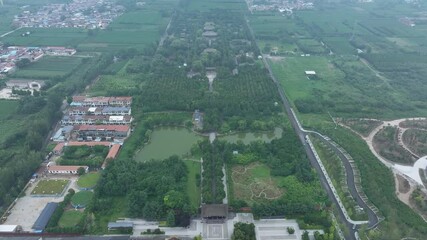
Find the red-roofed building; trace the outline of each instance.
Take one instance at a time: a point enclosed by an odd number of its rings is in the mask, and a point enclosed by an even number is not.
[[[113,106],[130,106],[132,103],[132,97],[111,97],[109,101],[109,104]]]
[[[108,162],[116,158],[118,154],[121,147],[121,145],[119,144],[114,144],[110,149],[108,154],[101,168],[103,169],[107,166]]]
[[[52,152],[56,155],[60,155],[62,152],[64,146],[64,142],[59,142],[61,143],[58,143],[55,147]]]
[[[91,146],[89,147],[96,146],[105,146],[109,147],[111,144],[111,142],[102,141],[98,142],[84,142],[70,141],[64,146]]]
[[[48,173],[53,174],[78,174],[78,169],[80,168],[84,168],[85,172],[87,173],[89,169],[89,167],[87,166],[61,166],[56,165],[52,166],[48,166]]]
[[[130,106],[132,102],[132,97],[95,97],[77,96],[73,96],[73,104],[75,105],[88,106]]]
[[[104,138],[123,138],[127,137],[130,133],[130,127],[127,125],[75,125],[74,127],[74,131],[78,134],[80,138],[86,138],[87,140],[91,140],[97,138],[97,137]]]
[[[116,158],[121,146],[120,144],[114,144],[110,149],[108,154],[106,158],[114,159]]]

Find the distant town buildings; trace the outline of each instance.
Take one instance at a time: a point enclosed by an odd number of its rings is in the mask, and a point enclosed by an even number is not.
[[[50,47],[30,47],[12,46],[7,47],[0,47],[0,74],[7,74],[12,72],[17,68],[17,64],[20,60],[27,59],[31,62],[36,61],[40,59],[45,55],[58,56],[70,56],[75,54],[76,50],[71,48],[48,46]]]
[[[246,0],[248,7],[251,12],[256,11],[275,11],[277,10],[281,12],[281,13],[285,13],[292,14],[294,10],[298,10],[311,9],[314,7],[314,3],[309,1],[303,0],[289,1],[291,0]]]
[[[117,17],[124,13],[125,9],[122,5],[117,5],[114,1],[98,0],[75,0],[70,3],[64,4],[49,4],[43,7],[36,12],[28,11],[27,10],[14,17],[13,25],[17,27],[51,28],[67,28],[104,29]]]

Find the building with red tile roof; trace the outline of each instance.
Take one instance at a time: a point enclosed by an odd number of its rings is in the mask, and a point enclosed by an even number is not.
[[[118,154],[121,147],[121,145],[119,144],[114,144],[110,149],[108,154],[104,162],[103,163],[101,168],[104,169],[110,161],[116,158]]]
[[[91,146],[89,147],[96,146],[105,146],[109,147],[111,144],[111,142],[102,141],[98,142],[81,142],[75,141],[71,141],[67,143],[66,142],[65,146]]]
[[[85,172],[87,173],[89,169],[89,167],[87,166],[63,166],[56,165],[52,166],[48,166],[48,173],[55,174],[78,174],[78,169],[80,168],[84,168]]]
[[[65,145],[64,142],[59,142],[61,143],[58,143],[55,147],[52,152],[57,155],[60,155],[62,152],[64,145]]]

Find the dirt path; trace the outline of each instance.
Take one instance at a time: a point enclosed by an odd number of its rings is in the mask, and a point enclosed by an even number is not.
[[[392,167],[396,164],[394,163],[379,155],[379,154],[375,149],[373,145],[373,139],[376,134],[383,128],[386,126],[393,126],[399,129],[400,130],[401,129],[399,125],[402,122],[406,120],[426,120],[426,118],[404,118],[402,119],[398,119],[390,121],[385,121],[380,125],[373,130],[371,132],[367,137],[365,137],[360,134],[356,132],[363,140],[365,140],[369,147],[371,151],[382,163],[388,167]],[[402,146],[406,149],[408,150],[406,146],[403,144]],[[346,128],[352,129],[350,128],[346,126]],[[408,152],[412,153],[412,150]],[[354,129],[353,132],[355,132]],[[400,140],[401,142],[401,137]]]
[[[0,38],[4,37],[16,31],[17,31],[23,27],[20,27],[16,29],[8,32],[4,34],[1,35]]]
[[[377,77],[382,80],[385,84],[389,86],[389,84],[390,80],[382,75],[381,72],[380,72],[377,70],[372,66],[371,65],[366,59],[362,58],[360,58],[360,61],[370,69],[376,76]]]
[[[418,118],[406,118],[393,120],[389,121],[385,121],[380,125],[370,132],[370,134],[366,137],[362,136],[361,134],[357,134],[367,143],[369,148],[374,155],[386,166],[392,169],[394,173],[405,176],[411,185],[416,186],[423,185],[420,183],[420,179],[417,168],[423,164],[421,158],[415,162],[412,166],[406,166],[392,162],[387,159],[383,157],[375,150],[373,142],[374,136],[383,128],[387,126],[391,126],[395,127],[400,131],[403,129],[407,130],[406,128],[401,128],[400,123],[407,120],[426,120],[427,118],[420,117]],[[404,148],[408,150],[412,153],[403,142],[400,135],[399,139],[399,143],[402,143]],[[403,134],[403,130],[401,134]]]

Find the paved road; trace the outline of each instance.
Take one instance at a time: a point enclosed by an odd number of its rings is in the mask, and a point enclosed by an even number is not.
[[[326,191],[331,201],[337,206],[339,206],[339,199],[336,198],[327,182],[326,177],[323,173],[316,159],[313,151],[307,143],[305,137],[309,134],[301,127],[297,118],[294,114],[290,103],[286,96],[282,86],[277,80],[274,75],[264,55],[262,60],[269,73],[270,77],[276,85],[284,107],[292,126],[296,133],[299,139],[303,145],[305,151],[312,165],[316,170],[318,172],[320,181],[322,185]],[[338,208],[339,212],[339,216],[338,216],[345,225],[348,230],[349,234],[346,239],[349,240],[357,240],[358,238],[357,233],[358,225],[355,225],[346,219],[346,215],[342,209]],[[375,217],[368,213],[369,217],[369,222],[368,226],[374,226],[378,224],[378,218],[374,213]],[[354,177],[352,181],[348,181],[348,186],[351,191],[357,195],[359,200],[361,199],[357,192],[356,186],[354,184]],[[247,25],[249,29],[253,39],[255,40],[255,36],[252,29],[249,24],[249,22],[247,19]],[[347,174],[353,176],[353,171],[346,168]],[[334,151],[337,148],[333,146]],[[370,208],[366,208],[367,211]]]
[[[372,210],[362,198],[357,191],[355,181],[355,177],[351,164],[350,159],[339,149],[330,141],[325,138],[321,135],[317,133],[316,133],[325,144],[332,149],[335,153],[341,160],[342,161],[345,168],[346,174],[346,180],[347,184],[349,187],[348,189],[351,195],[355,200],[360,207],[361,207],[367,212],[369,224],[368,222],[368,228],[370,228],[375,227],[378,222],[379,222],[379,218],[376,213]],[[355,187],[350,187],[350,186],[354,186]]]

